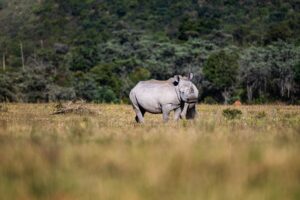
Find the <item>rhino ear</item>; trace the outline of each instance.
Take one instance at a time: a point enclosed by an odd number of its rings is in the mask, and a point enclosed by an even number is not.
[[[175,75],[174,77],[174,81],[173,83],[176,87],[178,85],[180,80],[180,76],[179,75]]]
[[[193,73],[189,73],[189,77],[188,75],[189,80],[192,80],[194,76]]]

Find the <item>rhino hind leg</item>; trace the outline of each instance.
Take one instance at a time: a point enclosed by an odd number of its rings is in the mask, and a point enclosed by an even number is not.
[[[139,119],[137,115],[135,117],[136,122],[139,123]]]
[[[139,106],[138,102],[136,98],[135,93],[136,92],[132,91],[130,93],[130,99],[132,103],[133,108],[136,114],[135,120],[137,121],[135,122],[142,123],[144,122],[144,118],[145,110]]]
[[[139,109],[134,108],[135,112],[136,112],[136,116],[135,119],[137,123],[143,123],[144,121],[144,116],[145,112],[144,109],[138,108]]]

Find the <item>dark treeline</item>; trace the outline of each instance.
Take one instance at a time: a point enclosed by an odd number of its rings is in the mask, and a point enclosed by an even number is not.
[[[138,81],[151,78],[160,79],[167,79],[176,74],[195,73],[194,81],[202,92],[201,101],[208,103],[241,101],[251,103],[265,103],[279,101],[290,103],[300,103],[300,0],[214,0],[210,1],[202,0],[54,0],[0,0],[0,51],[1,59],[0,80],[0,101],[21,102],[44,102],[82,98],[88,101],[99,102],[128,102],[128,92]]]

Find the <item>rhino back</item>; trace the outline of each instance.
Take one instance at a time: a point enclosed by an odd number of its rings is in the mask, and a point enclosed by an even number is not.
[[[164,81],[151,80],[147,81],[142,81],[140,82],[133,88],[132,93],[134,93],[134,95],[139,105],[140,106],[147,111],[153,113],[161,113],[162,111],[162,105],[167,104],[180,104],[178,97],[176,93],[175,88],[171,82],[169,81]]]

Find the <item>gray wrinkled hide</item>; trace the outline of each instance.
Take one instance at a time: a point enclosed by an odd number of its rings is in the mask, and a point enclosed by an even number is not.
[[[168,121],[169,113],[172,111],[176,112],[173,119],[178,120],[179,118],[194,119],[196,115],[196,105],[198,98],[199,92],[195,85],[191,82],[192,74],[190,74],[189,78],[176,75],[175,77],[165,81],[152,80],[139,82],[130,92],[130,99],[132,103],[134,110],[136,114],[136,121],[142,123],[144,122],[144,115],[146,111],[153,114],[163,114],[164,121]]]

